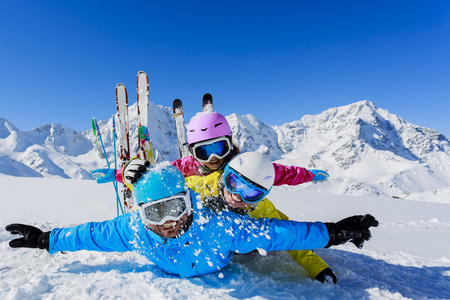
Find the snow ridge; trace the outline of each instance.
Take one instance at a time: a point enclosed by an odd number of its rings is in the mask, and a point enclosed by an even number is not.
[[[363,100],[346,106],[331,108],[317,115],[305,115],[299,120],[279,126],[271,126],[262,122],[252,115],[244,115],[232,114],[227,117],[233,132],[233,143],[242,151],[257,151],[266,155],[272,160],[285,164],[327,170],[331,175],[326,185],[303,185],[296,188],[329,193],[404,197],[404,195],[431,193],[450,187],[450,140],[435,130],[414,125],[400,117],[376,106],[371,101]],[[91,129],[79,133],[60,124],[45,125],[28,132],[22,132],[5,119],[0,118],[0,174],[14,176],[35,176],[89,179],[89,172],[98,167],[107,167],[100,145],[93,146],[95,138]],[[157,163],[167,160],[172,161],[178,158],[176,131],[171,108],[150,103],[149,112],[149,132]],[[109,162],[113,166],[112,118],[99,123]],[[130,145],[134,154],[137,148],[137,118],[130,118]],[[136,115],[136,105],[132,104],[129,109],[129,116]]]

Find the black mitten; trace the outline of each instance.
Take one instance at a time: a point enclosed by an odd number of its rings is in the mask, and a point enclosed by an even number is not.
[[[50,231],[44,232],[38,228],[29,225],[19,224],[9,224],[4,228],[12,234],[19,234],[23,236],[22,238],[14,239],[9,242],[10,247],[15,248],[23,248],[21,247],[30,248],[36,248],[49,250],[49,241]]]
[[[146,160],[140,159],[133,159],[124,167],[123,172],[123,178],[126,183],[131,184],[135,184],[142,175],[147,171],[147,167],[151,166],[150,165],[150,162]]]
[[[335,285],[337,282],[337,278],[331,268],[327,268],[323,270],[313,279],[323,283],[328,282],[333,282]]]
[[[363,216],[360,215],[349,217],[342,220],[336,223],[324,223],[327,227],[330,238],[326,248],[334,245],[338,245],[343,244],[349,241],[355,244],[355,247],[362,248],[365,241],[367,241],[371,238],[370,227],[377,227],[379,223],[371,214],[367,214]]]

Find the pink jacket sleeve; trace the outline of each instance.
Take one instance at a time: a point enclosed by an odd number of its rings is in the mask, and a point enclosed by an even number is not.
[[[198,171],[198,167],[200,164],[199,162],[195,160],[193,156],[188,156],[174,161],[170,163],[179,169],[182,173],[184,177],[195,176],[193,175],[202,176]]]
[[[314,177],[314,174],[308,170],[304,168],[296,166],[285,166],[277,163],[273,163],[275,171],[275,177],[274,186],[287,185],[292,185],[290,186],[301,184],[306,182],[310,182]]]

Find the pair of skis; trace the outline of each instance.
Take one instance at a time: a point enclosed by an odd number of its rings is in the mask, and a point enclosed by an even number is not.
[[[182,101],[179,99],[175,99],[173,102],[173,111],[177,134],[179,150],[181,158],[186,157],[190,155],[187,145],[188,145],[186,135]],[[211,93],[207,93],[203,95],[202,106],[202,111],[213,111],[213,99]]]
[[[138,134],[139,143],[138,152],[139,157],[148,160],[153,164],[155,163],[152,147],[148,132],[148,127],[149,87],[148,75],[143,71],[139,71],[137,77],[137,100]],[[119,123],[119,137],[120,153],[122,164],[126,163],[130,158],[129,131],[128,100],[126,86],[120,82],[116,87],[116,97],[117,111]]]
[[[143,71],[139,71],[137,75],[137,106],[138,130],[138,152],[136,156],[145,160],[149,160],[151,164],[155,164],[155,160],[148,131],[149,86],[148,75]],[[121,165],[122,168],[131,158],[130,154],[129,131],[128,98],[125,84],[119,83],[116,87],[116,98],[117,112],[119,127],[119,153]],[[132,208],[132,194],[129,188],[124,185],[123,194],[125,207],[131,210]]]

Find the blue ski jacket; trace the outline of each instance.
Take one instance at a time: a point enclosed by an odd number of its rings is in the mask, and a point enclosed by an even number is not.
[[[49,252],[53,254],[59,251],[71,251],[86,250],[106,252],[114,252],[136,251],[166,272],[184,277],[191,277],[215,272],[222,269],[230,262],[233,252],[240,253],[247,253],[257,249],[262,249],[266,251],[312,249],[325,247],[330,239],[325,224],[319,222],[311,223],[272,219],[255,219],[245,215],[239,215],[228,211],[215,212],[203,205],[198,194],[190,190],[193,203],[193,222],[187,231],[178,238],[162,238],[144,226],[137,211],[122,215],[112,220],[101,222],[92,222],[69,228],[56,228],[51,231],[49,243]]]

